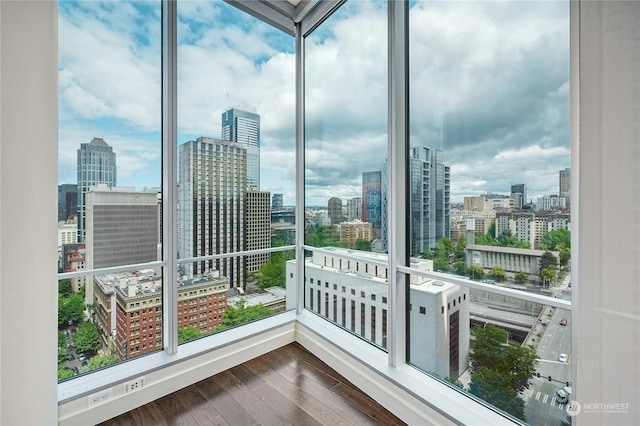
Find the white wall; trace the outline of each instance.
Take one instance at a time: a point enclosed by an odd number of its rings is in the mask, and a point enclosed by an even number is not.
[[[1,1],[0,6],[0,77],[0,238],[0,345],[1,349],[0,372],[0,425],[51,425],[57,423],[57,332],[57,264],[57,63],[57,3],[52,1],[31,2]]]
[[[640,2],[600,2],[582,1],[572,16],[581,20],[580,33],[573,32],[573,43],[580,42],[579,77],[573,68],[572,85],[579,79],[579,134],[574,133],[572,144],[572,189],[578,187],[578,193],[573,191],[572,206],[578,206],[577,223],[578,232],[573,235],[573,291],[574,309],[573,334],[574,370],[577,374],[575,399],[581,404],[582,412],[575,417],[575,425],[640,425],[640,83],[639,63],[640,59]],[[605,411],[603,407],[591,404],[629,404]],[[577,101],[575,91],[572,95],[573,108]]]

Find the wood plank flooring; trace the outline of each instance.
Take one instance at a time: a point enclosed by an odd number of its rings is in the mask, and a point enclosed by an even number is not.
[[[126,426],[181,425],[190,426],[229,425],[236,426],[263,425],[268,426],[293,425],[404,425],[404,423],[298,344],[293,343],[223,372],[141,407],[104,422],[103,426]]]

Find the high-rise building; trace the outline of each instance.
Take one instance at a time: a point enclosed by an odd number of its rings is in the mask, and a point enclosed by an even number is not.
[[[511,184],[511,196],[514,200],[514,209],[521,209],[527,204],[526,189],[526,184]]]
[[[419,254],[426,250],[435,250],[436,243],[441,237],[450,237],[450,168],[444,164],[442,151],[424,147],[415,147],[411,149],[410,166],[410,183],[411,187],[410,198],[410,254]]]
[[[559,196],[565,198],[566,207],[570,208],[570,204],[571,200],[570,201],[571,191],[571,168],[567,168],[559,171]]]
[[[270,201],[271,193],[264,191],[257,191],[249,190],[246,194],[246,250],[252,250],[269,248],[271,245],[271,229],[270,224],[271,220],[270,209]],[[271,258],[269,253],[253,255],[247,257],[247,272],[253,272],[259,271],[261,266]]]
[[[570,196],[570,191],[571,169],[566,167],[564,170],[559,170],[559,195],[565,197]]]
[[[347,221],[362,220],[362,197],[356,197],[351,199],[347,200]]]
[[[179,146],[179,220],[181,233],[178,237],[179,257],[185,258],[245,251],[246,228],[245,207],[247,152],[244,145],[200,136],[196,141],[185,142]],[[228,278],[232,287],[245,287],[246,257],[241,256],[221,259],[198,261],[184,265],[183,275],[192,277],[215,269]]]
[[[331,197],[328,201],[328,215],[330,219],[332,224],[336,224],[343,217],[342,206],[342,199],[335,197]]]
[[[272,195],[272,200],[271,209],[274,210],[282,209],[283,207],[283,194],[279,193],[277,193]]]
[[[222,115],[222,139],[226,141],[236,142],[246,149],[246,185],[253,190],[260,190],[260,118],[255,109],[249,108],[229,108]]]
[[[373,234],[374,238],[381,238],[382,218],[382,171],[373,171],[371,172],[364,172],[362,176],[362,221],[372,223],[373,227]]]
[[[159,222],[160,209],[156,190],[137,191],[133,188],[109,187],[105,184],[99,184],[88,191],[85,197],[86,205],[86,259],[87,269],[107,267],[149,262],[159,260]],[[91,285],[86,290],[86,299],[91,303],[93,289]]]
[[[67,221],[72,216],[77,216],[78,212],[77,207],[77,184],[60,184],[58,187],[58,221]]]
[[[117,182],[116,177],[116,155],[111,147],[101,138],[94,138],[88,143],[82,143],[80,147],[77,151],[77,199],[78,221],[78,241],[83,242],[85,238],[86,205],[85,198],[87,193],[91,187],[100,184],[105,184],[110,188],[116,186]]]

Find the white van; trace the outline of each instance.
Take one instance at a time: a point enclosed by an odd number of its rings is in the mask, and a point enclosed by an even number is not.
[[[571,395],[572,389],[571,387],[565,387],[556,391],[556,396],[555,396],[557,401],[562,404],[567,403],[569,400]]]

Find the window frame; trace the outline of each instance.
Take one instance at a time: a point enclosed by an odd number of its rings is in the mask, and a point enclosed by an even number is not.
[[[295,37],[296,97],[295,118],[296,138],[296,245],[182,259],[177,259],[177,155],[177,20],[176,1],[162,1],[162,62],[163,236],[163,261],[57,274],[59,279],[125,271],[152,266],[162,266],[164,276],[175,276],[179,264],[194,261],[290,250],[296,250],[296,271],[298,279],[292,293],[296,309],[257,321],[249,327],[243,326],[205,337],[178,347],[178,301],[176,285],[163,285],[163,350],[111,366],[106,369],[58,383],[58,404],[62,405],[144,374],[158,372],[181,365],[210,352],[232,346],[281,327],[300,328],[291,339],[305,343],[328,359],[340,353],[349,355],[349,362],[360,362],[378,375],[395,383],[435,410],[454,420],[486,418],[505,420],[505,416],[478,400],[463,394],[409,365],[406,360],[409,274],[450,281],[465,287],[486,290],[572,311],[572,302],[471,281],[436,272],[424,272],[411,268],[408,260],[407,221],[409,179],[406,161],[409,150],[409,78],[408,74],[409,2],[388,0],[388,127],[389,243],[388,253],[389,287],[387,319],[387,354],[325,320],[304,309],[304,250],[318,250],[304,244],[304,147],[304,38],[347,0],[332,2],[324,1],[304,3],[303,9],[291,11],[290,23],[279,18],[277,28],[290,26]],[[254,10],[248,2],[227,1],[254,16],[273,25],[262,2]],[[571,5],[571,35],[578,28],[575,0],[569,0]],[[572,134],[578,119],[574,114],[577,97],[572,91]],[[571,41],[572,66],[577,54],[577,42]],[[316,347],[315,339],[333,342],[325,348]],[[576,83],[578,71],[571,70],[571,85]],[[572,366],[572,379],[576,382],[576,367]],[[480,406],[487,408],[469,417]],[[577,183],[577,173],[572,175],[572,184]],[[575,357],[575,331],[572,344]]]

